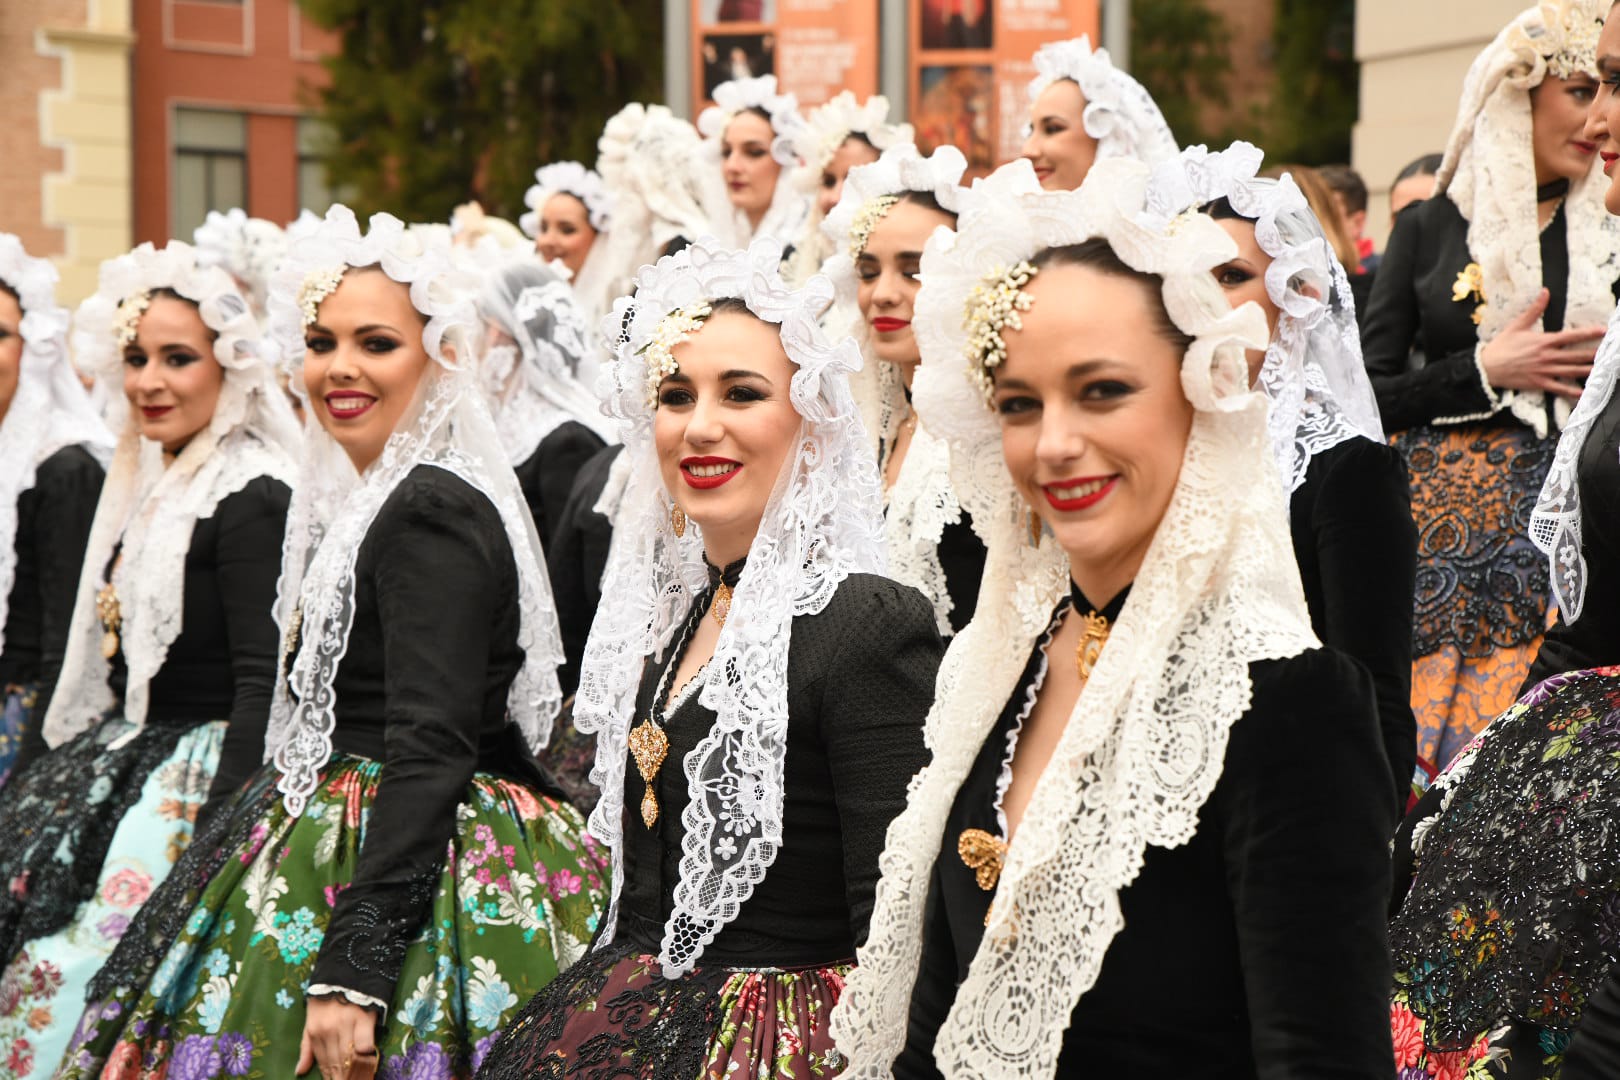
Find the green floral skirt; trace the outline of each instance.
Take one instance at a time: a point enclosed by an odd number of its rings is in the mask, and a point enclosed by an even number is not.
[[[335,757],[301,817],[289,817],[266,772],[240,796],[217,843],[198,842],[190,868],[183,861],[128,936],[130,948],[115,955],[92,986],[90,1002],[59,1075],[65,1078],[102,1076],[108,1080],[207,1080],[293,1077],[305,1016],[305,993],[335,901],[356,865],[382,766],[369,760]],[[379,1044],[381,1080],[468,1078],[518,1007],[583,954],[606,902],[606,858],[586,834],[578,811],[515,782],[479,773],[469,786],[427,920],[408,948]],[[175,925],[164,931],[165,913]]]

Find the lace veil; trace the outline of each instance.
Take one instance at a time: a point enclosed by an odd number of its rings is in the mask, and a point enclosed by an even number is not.
[[[812,201],[793,179],[794,172],[801,164],[794,147],[806,123],[798,111],[796,95],[778,93],[774,74],[753,78],[732,80],[719,84],[713,92],[714,104],[700,113],[696,126],[703,139],[703,157],[707,166],[700,176],[710,232],[723,243],[741,248],[755,237],[774,239],[782,247],[797,241],[812,210]],[[730,204],[721,173],[721,139],[733,118],[751,108],[761,108],[769,117],[773,133],[772,156],[783,168],[775,187],[772,202],[755,230],[744,213]]]
[[[288,237],[281,227],[268,220],[250,217],[239,207],[223,212],[209,211],[203,224],[194,231],[193,238],[199,266],[221,266],[235,281],[253,307],[256,315],[262,322],[266,312],[266,300],[270,279],[287,251]]]
[[[134,325],[151,291],[168,288],[196,304],[204,324],[216,334],[213,349],[224,376],[213,418],[165,467],[161,446],[139,436],[127,398],[120,391],[110,398],[110,420],[117,444],[97,508],[81,572],[61,676],[43,728],[46,741],[56,747],[85,730],[116,702],[108,685],[109,663],[101,651],[102,630],[95,599],[104,582],[115,587],[122,615],[121,646],[128,673],[122,714],[137,726],[145,722],[151,682],[181,630],[185,563],[196,522],[212,515],[219,502],[262,475],[291,484],[296,475],[297,422],[273,375],[272,351],[261,343],[258,322],[245,296],[222,268],[200,266],[193,247],[173,240],[161,250],[148,243],[101,264],[98,291],[78,307],[72,340],[78,362],[101,382],[121,386],[123,361],[120,333]],[[120,545],[122,554],[107,583],[107,567]]]
[[[1098,141],[1098,160],[1123,156],[1154,164],[1175,157],[1179,147],[1155,100],[1137,80],[1114,66],[1105,48],[1092,49],[1088,34],[1077,38],[1043,45],[1032,58],[1038,74],[1028,85],[1028,100],[1032,104],[1048,86],[1063,78],[1079,84],[1085,103],[1082,119],[1087,133]]]
[[[615,198],[615,215],[621,226],[612,235],[644,240],[625,264],[632,267],[652,264],[669,243],[677,238],[696,239],[710,230],[704,200],[706,167],[701,138],[692,124],[676,116],[666,106],[635,103],[625,106],[608,121],[598,142],[598,169]]]
[[[960,183],[968,163],[957,148],[943,145],[925,159],[910,142],[885,149],[878,161],[849,170],[839,203],[822,224],[822,234],[832,253],[823,266],[837,293],[833,318],[848,325],[848,334],[858,342],[867,361],[851,378],[851,386],[867,432],[874,445],[893,442],[909,410],[902,378],[894,366],[877,360],[872,354],[869,328],[858,309],[855,247],[887,211],[878,200],[916,192],[931,194],[943,209],[955,213],[966,190]],[[888,492],[884,523],[892,576],[921,590],[933,604],[940,633],[948,637],[954,632],[949,618],[954,607],[938,552],[944,529],[961,518],[962,509],[951,488],[948,446],[924,425],[918,425],[894,486]]]
[[[1077,703],[1008,852],[983,939],[934,1049],[944,1076],[1052,1076],[1074,1004],[1093,983],[1121,920],[1119,894],[1139,873],[1147,845],[1174,847],[1193,837],[1201,808],[1220,776],[1229,730],[1250,706],[1250,661],[1294,655],[1315,644],[1292,551],[1283,495],[1266,439],[1267,399],[1249,388],[1244,350],[1266,342],[1265,318],[1255,304],[1232,309],[1209,272],[1236,252],[1231,239],[1207,216],[1189,215],[1168,231],[1143,214],[1149,166],[1126,158],[1099,161],[1078,191],[1043,191],[1025,159],[1005,165],[966,196],[956,232],[937,231],[926,249],[916,323],[923,356],[913,395],[925,422],[949,442],[957,494],[990,537],[981,604],[975,618],[950,644],[924,734],[933,760],[913,781],[907,807],[889,828],[870,933],[831,1025],[852,1077],[886,1077],[902,1044],[920,955],[923,908],[945,821],[956,793],[1068,584],[1067,558],[1049,539],[1037,547],[1027,541],[1024,506],[1008,478],[997,424],[966,355],[965,311],[974,288],[1047,247],[1103,237],[1129,266],[1164,277],[1164,301],[1175,324],[1193,340],[1182,365],[1182,387],[1196,411],[1177,487],[1100,660]]]
[[[520,644],[526,656],[508,694],[508,715],[535,750],[545,746],[561,697],[555,673],[563,654],[540,542],[475,376],[472,345],[478,326],[468,283],[456,269],[447,246],[409,232],[397,218],[378,213],[364,236],[351,209],[332,206],[322,224],[297,241],[273,282],[270,296],[271,328],[292,370],[290,383],[302,398],[306,310],[319,310],[321,280],[354,268],[377,267],[392,280],[409,286],[413,306],[426,319],[422,342],[431,360],[413,405],[402,418],[377,461],[359,474],[344,451],[306,408],[303,465],[290,509],[275,612],[286,646],[294,649],[285,679],[277,679],[266,740],[266,756],[280,772],[278,787],[290,812],[300,814],[331,754],[336,702],[334,684],[352,626],[357,554],[375,517],[396,487],[418,466],[429,465],[454,474],[483,493],[498,510],[519,572]]]
[[[1581,72],[1597,78],[1596,45],[1608,4],[1605,0],[1548,0],[1517,15],[1477,57],[1467,73],[1458,114],[1437,179],[1436,194],[1450,197],[1468,223],[1468,250],[1481,269],[1484,301],[1478,311],[1481,348],[1533,302],[1542,286],[1530,93],[1548,74],[1566,78]],[[1587,175],[1571,185],[1564,204],[1569,266],[1565,326],[1605,322],[1615,304],[1611,286],[1620,274],[1620,222],[1608,215],[1602,201],[1607,182],[1596,154]],[[1549,434],[1544,396],[1540,391],[1494,390],[1480,373],[1491,408],[1483,414],[1442,418],[1444,424],[1482,419],[1505,408],[1543,437]],[[1570,415],[1570,405],[1561,399],[1554,403],[1554,418],[1560,428]]]
[[[1311,457],[1358,435],[1382,443],[1384,434],[1373,390],[1363,362],[1354,304],[1348,281],[1306,199],[1290,176],[1277,180],[1256,177],[1264,152],[1247,142],[1238,142],[1216,154],[1199,145],[1185,149],[1180,156],[1155,168],[1148,196],[1149,209],[1168,223],[1184,211],[1226,198],[1236,213],[1254,222],[1257,243],[1273,260],[1264,277],[1269,296],[1279,310],[1278,324],[1258,377],[1259,386],[1271,400],[1270,437],[1281,475],[1290,493],[1303,484]]]
[[[524,252],[506,258],[486,270],[477,297],[478,310],[485,323],[512,338],[515,344],[485,347],[480,363],[480,380],[490,402],[509,463],[516,467],[529,459],[542,440],[564,422],[578,421],[609,442],[617,439],[616,426],[603,413],[598,399],[585,382],[595,371],[592,333],[566,279],[531,253]]]
[[[81,444],[105,466],[112,455],[113,439],[78,378],[67,353],[70,313],[55,303],[56,269],[48,260],[28,256],[17,236],[0,232],[0,282],[16,292],[22,314],[18,330],[23,341],[18,384],[0,427],[0,649],[3,653],[10,595],[15,581],[19,497],[35,485],[37,467],[62,448]]]
[[[627,747],[641,675],[648,658],[662,653],[707,583],[701,528],[689,523],[683,538],[674,535],[653,441],[647,346],[666,329],[665,318],[693,304],[737,296],[759,319],[779,325],[783,348],[797,367],[789,394],[802,419],[797,449],[789,456],[765,510],[712,658],[702,674],[699,701],[717,715],[712,729],[682,763],[691,799],[681,815],[681,869],[659,956],[662,972],[671,979],[691,971],[709,942],[736,915],[773,863],[782,842],[788,655],[792,618],[821,611],[850,572],[883,573],[878,477],[846,381],[862,359],[853,341],[830,342],[817,325],[833,291],[824,277],[791,291],[777,274],[781,249],[772,240],[758,239],[745,250],[730,250],[706,238],[638,273],[635,296],[621,298],[601,329],[614,345],[614,361],[605,382],[610,413],[620,420],[630,472],[603,581],[602,600],[585,652],[573,721],[581,731],[596,734],[598,750],[591,778],[603,794],[590,819],[590,831],[613,849],[613,902],[600,941],[612,940],[624,878],[622,825]]]
[[[790,282],[802,281],[820,270],[822,261],[834,252],[820,232],[821,215],[814,197],[823,172],[838,149],[853,135],[863,136],[879,154],[896,145],[914,142],[914,130],[910,123],[889,123],[890,103],[884,95],[874,95],[861,105],[851,91],[845,90],[808,113],[804,124],[790,139],[792,152],[802,164],[792,173],[794,184],[812,199],[810,214],[789,263],[788,275]]]
[[[588,222],[598,233],[572,285],[572,290],[592,323],[608,311],[614,299],[628,290],[630,276],[641,261],[635,259],[633,238],[616,236],[616,199],[600,175],[575,160],[544,165],[535,172],[536,183],[525,193],[526,212],[519,220],[520,227],[531,239],[538,236],[542,211],[546,202],[556,194],[570,194],[586,206]]]

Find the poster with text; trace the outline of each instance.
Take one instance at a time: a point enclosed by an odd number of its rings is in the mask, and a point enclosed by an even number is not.
[[[726,80],[775,74],[781,91],[796,94],[801,108],[807,110],[850,88],[861,100],[877,92],[878,70],[879,0],[694,0],[694,115],[712,102],[712,89]]]
[[[920,148],[925,154],[946,143],[958,146],[969,160],[969,177],[979,177],[1020,154],[1028,111],[1026,87],[1036,73],[1031,58],[1040,45],[1088,34],[1096,44],[1100,33],[1099,0],[910,0],[911,115]]]

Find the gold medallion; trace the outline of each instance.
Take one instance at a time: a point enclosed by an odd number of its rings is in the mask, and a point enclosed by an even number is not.
[[[1107,618],[1092,611],[1084,617],[1081,640],[1076,652],[1076,662],[1078,674],[1082,681],[1089,680],[1111,629]]]
[[[710,610],[713,617],[720,627],[724,627],[729,616],[732,600],[732,590],[723,580],[718,587]]]
[[[120,634],[122,622],[120,601],[112,584],[108,583],[99,590],[95,600],[98,617],[104,630],[101,646],[102,656],[110,661],[120,650]]]
[[[651,828],[657,820],[659,813],[654,781],[667,755],[669,746],[667,734],[649,719],[644,721],[629,733],[628,745],[639,773],[647,787],[641,803],[641,814],[646,827]]]

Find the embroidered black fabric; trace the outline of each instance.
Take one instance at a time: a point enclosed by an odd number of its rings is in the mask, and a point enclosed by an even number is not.
[[[1426,1021],[1426,1041],[1434,1051],[1462,1050],[1481,1034],[1513,1021],[1525,1021],[1561,1034],[1573,1031],[1588,1000],[1620,957],[1620,831],[1614,827],[1620,780],[1613,763],[1620,751],[1620,668],[1556,676],[1539,685],[1493,723],[1465,774],[1455,765],[1455,782],[1432,787],[1396,836],[1396,864],[1411,859],[1411,888],[1389,927],[1397,987],[1407,989],[1411,1010]]]
[[[174,941],[179,937],[204,889],[210,884],[228,858],[247,847],[252,833],[279,797],[274,785],[276,774],[271,768],[261,769],[244,788],[204,821],[170,872],[134,916],[119,943],[89,984],[87,1001],[104,1002],[120,990],[143,987],[151,980]]]
[[[12,957],[26,942],[58,931],[70,923],[81,904],[93,896],[109,846],[122,819],[139,800],[147,777],[172,754],[181,737],[198,725],[148,726],[115,750],[107,747],[128,729],[110,713],[89,730],[37,760],[0,791],[0,939],[0,957]]]
[[[608,986],[615,969],[638,951],[632,943],[624,942],[591,952],[530,1000],[504,1031],[477,1073],[478,1080],[656,1080],[698,1077],[719,1022],[719,995],[729,971],[700,969],[673,982],[655,975],[643,985]],[[591,1037],[561,1045],[566,1028],[589,1012],[599,1029]]]
[[[1406,462],[1412,485],[1414,518],[1420,523],[1412,654],[1420,658],[1452,645],[1465,657],[1475,659],[1536,640],[1545,630],[1546,599],[1550,588],[1547,559],[1528,539],[1529,519],[1552,461],[1556,439],[1537,439],[1520,429],[1479,427],[1451,428],[1417,427],[1402,433],[1395,441]],[[1470,433],[1466,441],[1456,438],[1458,432]]]

